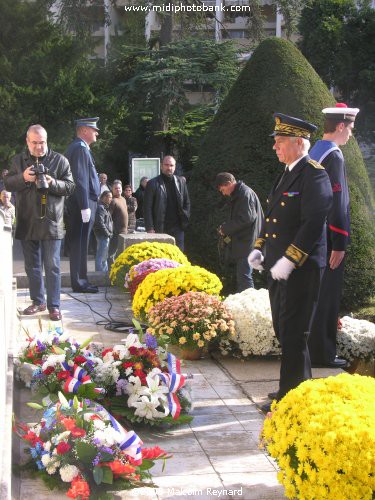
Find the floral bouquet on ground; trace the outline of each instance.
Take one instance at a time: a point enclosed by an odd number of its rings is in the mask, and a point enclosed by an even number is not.
[[[56,335],[52,332],[45,334],[39,334],[34,337],[29,337],[25,345],[21,350],[18,360],[18,376],[33,392],[42,397],[49,395],[51,401],[57,401],[57,394],[60,390],[66,394],[72,393],[95,400],[104,391],[100,388],[96,388],[90,377],[95,365],[92,353],[85,348],[90,344],[91,338],[81,344],[70,338],[66,334]]]
[[[229,338],[234,335],[234,322],[231,315],[223,302],[216,297],[203,292],[190,292],[177,296],[167,298],[150,309],[148,316],[149,327],[147,331],[155,336],[163,343],[175,345],[188,349],[207,348],[220,341],[224,338]]]
[[[148,481],[151,477],[149,470],[154,464],[154,460],[160,458],[169,458],[164,451],[157,447],[150,449],[141,449],[142,442],[134,431],[127,431],[102,407],[88,400],[80,402],[75,398],[69,401],[59,392],[59,402],[46,409],[35,403],[28,404],[37,409],[45,409],[42,419],[39,423],[30,427],[19,422],[15,424],[16,433],[28,444],[26,451],[30,456],[30,461],[22,467],[42,478],[51,489],[58,488],[67,490],[66,497],[82,500],[108,498],[108,491],[129,489],[142,486],[153,486]]]
[[[354,319],[348,316],[341,318],[341,328],[337,333],[337,354],[347,360],[352,362],[355,358],[367,362],[375,358],[375,324],[365,320]]]
[[[155,242],[145,242],[141,243],[135,244],[129,247],[117,257],[111,268],[110,275],[111,284],[122,288],[124,287],[125,277],[131,267],[143,261],[155,258],[161,258],[170,259],[178,262],[182,264],[189,264],[188,260],[181,250],[176,246],[171,244]]]
[[[290,392],[279,402],[272,405],[273,414],[265,420],[262,434],[264,443],[271,456],[275,458],[280,469],[278,479],[285,488],[285,493],[288,498],[318,499],[351,499],[372,500],[375,490],[375,379],[357,375],[341,374],[337,376],[306,381]]]
[[[96,365],[92,375],[96,384],[105,388],[106,394],[103,404],[115,414],[124,418],[128,421],[142,423],[149,425],[173,425],[191,422],[192,417],[187,414],[191,406],[191,399],[185,376],[181,374],[180,362],[174,356],[158,346],[155,338],[149,334],[144,335],[145,344],[140,343],[138,335],[129,334],[122,344],[103,350],[100,361]]]
[[[158,271],[147,276],[140,285],[135,293],[132,306],[135,317],[146,320],[148,311],[155,305],[168,297],[174,296],[178,296],[190,291],[197,291],[212,295],[219,295],[222,288],[222,284],[218,276],[198,266],[185,265],[172,269],[167,269]]]
[[[154,258],[142,262],[132,267],[125,277],[125,288],[128,288],[133,298],[137,289],[140,284],[148,274],[163,269],[180,267],[181,263],[169,259],[159,258]]]
[[[235,325],[235,334],[234,338],[222,340],[220,348],[223,355],[230,353],[235,356],[242,357],[246,357],[252,355],[260,355],[260,356],[281,354],[281,350],[273,328],[271,311],[268,293],[265,289],[258,290],[251,288],[240,293],[228,296],[224,301],[224,303],[234,319]]]

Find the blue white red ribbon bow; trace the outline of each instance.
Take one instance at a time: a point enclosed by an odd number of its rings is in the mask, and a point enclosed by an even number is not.
[[[82,385],[84,385],[92,382],[91,378],[83,368],[76,364],[74,364],[72,368],[67,362],[62,362],[61,365],[65,370],[70,372],[71,376],[66,379],[63,386],[63,390],[68,393],[72,393],[76,394],[78,392],[78,388]],[[105,389],[98,388],[94,388],[94,391],[98,393],[103,393]]]
[[[180,360],[172,354],[168,352],[167,360],[169,373],[160,373],[158,374],[162,381],[167,387],[169,391],[167,395],[168,405],[171,416],[172,415],[173,419],[177,419],[179,417],[181,410],[181,405],[177,396],[176,393],[185,383],[186,379],[184,375],[181,374],[181,367]]]

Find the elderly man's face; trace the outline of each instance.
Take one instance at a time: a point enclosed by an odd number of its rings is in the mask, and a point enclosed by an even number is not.
[[[114,184],[112,188],[113,197],[118,198],[121,196],[122,192],[122,185],[120,184]]]
[[[47,152],[47,135],[45,131],[35,131],[31,130],[28,134],[26,140],[29,151],[32,156],[36,157],[40,157],[44,156]]]
[[[11,194],[10,192],[2,191],[0,197],[1,201],[4,206],[9,206],[10,204]]]
[[[164,175],[171,176],[173,175],[176,167],[176,163],[174,159],[170,157],[165,157],[167,158],[164,158],[161,168],[161,170]]]
[[[99,175],[99,180],[101,185],[105,185],[107,182],[107,175],[103,173]]]
[[[273,147],[280,162],[288,165],[295,161],[300,155],[301,151],[301,141],[299,138],[295,138],[284,136],[275,136],[274,140],[275,140]]]

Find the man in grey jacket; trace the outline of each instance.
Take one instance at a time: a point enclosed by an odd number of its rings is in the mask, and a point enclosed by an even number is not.
[[[28,316],[43,311],[48,307],[50,320],[56,321],[61,319],[60,306],[60,289],[61,285],[60,264],[60,249],[63,236],[63,223],[64,201],[65,197],[74,191],[74,183],[68,160],[64,156],[49,149],[47,145],[47,131],[40,125],[33,125],[28,129],[26,138],[27,150],[12,159],[10,171],[5,180],[5,185],[8,190],[16,193],[16,225],[15,238],[21,240],[25,262],[25,268],[29,281],[30,297],[33,303],[22,312]],[[43,276],[44,265],[47,297],[47,303],[45,299],[45,288]]]
[[[248,256],[260,232],[263,220],[263,212],[259,199],[254,191],[241,181],[237,181],[231,173],[224,172],[217,174],[215,181],[215,185],[222,195],[229,197],[229,215],[227,221],[218,228],[218,233],[224,240],[229,258],[227,264],[234,264],[236,268],[236,278],[237,292],[241,292],[246,289],[254,287],[252,275],[252,269],[248,261]]]
[[[145,228],[148,233],[165,233],[174,237],[177,245],[183,252],[184,248],[184,231],[188,224],[190,216],[190,201],[185,178],[174,175],[176,164],[175,159],[171,156],[165,156],[162,163],[160,175],[148,181],[145,192],[144,199],[144,210]]]

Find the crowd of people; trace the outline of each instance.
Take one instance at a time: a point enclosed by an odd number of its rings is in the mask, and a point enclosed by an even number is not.
[[[304,380],[311,378],[311,366],[344,367],[346,362],[336,357],[336,336],[345,258],[350,233],[349,210],[349,195],[343,155],[339,147],[345,144],[351,136],[358,109],[339,104],[334,108],[324,108],[325,122],[323,139],[317,141],[309,153],[311,136],[318,128],[305,120],[281,113],[274,113],[273,149],[284,168],[271,189],[264,212],[256,192],[229,172],[220,172],[213,181],[214,186],[228,201],[227,217],[217,230],[225,256],[225,265],[232,267],[237,293],[253,286],[253,269],[266,272],[274,330],[282,349],[279,391],[268,397],[278,400]],[[16,223],[15,238],[21,240],[32,303],[22,313],[29,315],[48,309],[50,320],[61,320],[60,301],[60,249],[65,234],[65,249],[69,254],[71,287],[75,293],[98,293],[98,287],[89,282],[87,271],[87,255],[92,228],[96,241],[95,270],[107,273],[116,256],[120,236],[135,232],[141,226],[147,233],[165,233],[173,236],[178,247],[184,251],[185,233],[190,217],[190,200],[185,177],[175,175],[176,159],[169,155],[162,159],[160,175],[150,179],[142,177],[134,195],[132,186],[117,179],[109,182],[107,173],[98,174],[90,146],[95,143],[99,132],[97,117],[76,120],[76,137],[63,155],[52,151],[47,144],[47,131],[40,125],[31,125],[26,134],[26,150],[12,158],[10,169],[2,172],[0,210],[9,225]],[[15,194],[16,210],[11,201]],[[268,412],[270,403],[262,409]]]

